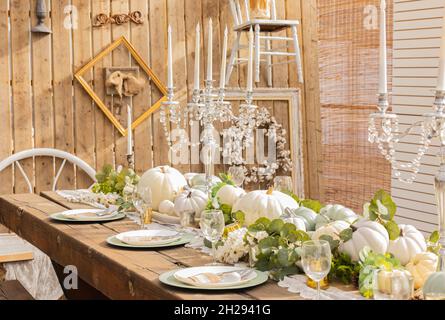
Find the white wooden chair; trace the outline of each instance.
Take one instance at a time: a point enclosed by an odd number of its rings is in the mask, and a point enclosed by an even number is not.
[[[298,30],[299,20],[278,20],[277,16],[275,0],[271,0],[271,20],[264,20],[250,19],[250,13],[249,0],[230,0],[230,4],[231,10],[235,23],[234,31],[236,32],[236,39],[233,46],[226,74],[226,85],[228,85],[230,80],[231,75],[235,66],[245,62],[249,59],[243,58],[237,58],[238,53],[243,48],[240,44],[242,33],[248,32],[252,29],[255,33],[254,41],[255,55],[254,59],[255,63],[255,82],[260,82],[260,68],[262,55],[266,57],[267,69],[267,85],[272,88],[272,67],[273,69],[272,57],[277,56],[292,57],[287,61],[275,64],[283,64],[296,63],[299,83],[303,83],[303,73],[300,49],[298,35]],[[285,46],[286,52],[272,51],[272,41],[278,41],[293,42],[293,46],[294,52],[287,52],[288,45]],[[272,36],[273,33],[281,31],[287,29],[291,29],[292,33],[292,37]],[[244,1],[244,6],[245,18],[243,15],[240,1]],[[261,45],[262,41],[266,42],[264,46]]]
[[[37,157],[51,157],[56,158],[63,159],[62,163],[54,179],[53,184],[52,191],[56,190],[57,183],[64,168],[67,162],[74,164],[78,168],[82,169],[92,180],[92,181],[96,181],[96,171],[84,161],[77,157],[67,152],[59,150],[46,148],[41,149],[32,149],[19,152],[11,156],[0,162],[0,172],[10,166],[14,164],[22,174],[28,186],[30,194],[34,192],[34,190],[31,182],[20,163],[21,160]]]

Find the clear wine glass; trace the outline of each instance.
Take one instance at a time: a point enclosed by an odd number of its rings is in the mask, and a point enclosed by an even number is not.
[[[329,273],[331,268],[331,264],[332,256],[330,247],[329,242],[322,240],[315,240],[311,241],[303,242],[301,260],[303,268],[307,276],[317,283],[317,300],[320,300],[320,283]]]
[[[245,178],[245,173],[243,168],[238,166],[233,166],[229,168],[228,173],[234,183],[237,187],[241,187],[243,185]]]
[[[216,256],[216,244],[221,238],[224,232],[225,225],[225,221],[223,212],[219,210],[207,210],[202,212],[200,220],[200,226],[203,233],[206,239],[212,243],[212,251],[213,261],[212,265],[217,265]]]
[[[138,212],[140,217],[141,223],[141,229],[146,229],[147,225],[151,223],[152,209],[151,211],[152,203],[152,193],[150,187],[144,187],[142,188],[137,188],[133,194],[132,199],[133,205]]]
[[[292,178],[289,176],[278,176],[274,178],[274,189],[276,190],[284,193],[293,192],[293,185]]]

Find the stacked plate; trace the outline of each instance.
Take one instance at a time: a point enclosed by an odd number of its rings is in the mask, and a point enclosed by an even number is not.
[[[202,267],[199,267],[176,270],[162,274],[160,277],[161,282],[168,285],[181,288],[201,290],[228,290],[248,288],[260,285],[268,280],[267,274],[253,269],[227,266],[206,266]]]
[[[159,248],[177,246],[185,244],[189,242],[193,239],[193,235],[189,234],[185,234],[170,230],[139,230],[135,231],[131,231],[112,236],[107,239],[107,243],[114,246],[128,248]]]
[[[113,209],[114,210],[106,209],[108,210],[100,209],[77,209],[75,210],[69,210],[57,213],[49,216],[54,220],[65,222],[106,222],[118,220],[125,218],[125,214]]]

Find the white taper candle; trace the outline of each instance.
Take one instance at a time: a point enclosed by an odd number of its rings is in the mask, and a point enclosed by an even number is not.
[[[200,90],[200,65],[201,35],[200,26],[199,23],[196,27],[196,38],[195,55],[195,59],[194,78],[194,90]]]
[[[249,38],[248,65],[247,85],[247,91],[249,92],[253,92],[253,51],[254,33],[252,27],[249,32]]]
[[[222,55],[221,73],[220,76],[220,88],[223,89],[225,88],[226,76],[227,56],[228,36],[228,30],[227,26],[226,26],[224,34],[224,39]]]
[[[212,81],[213,79],[213,23],[212,19],[209,20],[208,35],[208,49],[207,68],[207,79],[205,80]]]
[[[173,66],[172,47],[172,29],[170,25],[169,24],[168,31],[168,81],[167,86],[170,90],[171,89],[174,87],[173,82]]]
[[[130,105],[127,105],[127,123],[128,121],[127,128],[128,132],[127,137],[127,155],[132,155],[133,153],[133,147],[132,128],[132,109]]]
[[[386,0],[381,0],[381,4],[380,9],[381,13],[380,18],[380,55],[379,59],[380,63],[379,74],[379,94],[385,94],[388,92],[387,87],[387,47],[386,24]]]
[[[438,80],[437,85],[437,90],[440,91],[445,91],[445,18],[444,16],[443,25],[442,36],[442,40],[440,52],[440,63]]]

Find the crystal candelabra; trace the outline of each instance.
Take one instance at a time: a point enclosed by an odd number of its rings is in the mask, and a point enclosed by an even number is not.
[[[196,31],[195,74],[194,90],[192,100],[182,112],[180,104],[174,97],[172,58],[171,27],[168,29],[168,89],[167,100],[161,105],[160,121],[170,148],[172,148],[172,141],[169,126],[176,126],[181,131],[180,140],[181,145],[188,143],[184,127],[188,120],[191,127],[195,125],[194,121],[198,121],[203,130],[200,141],[202,145],[201,158],[205,168],[207,192],[210,192],[211,184],[215,162],[215,155],[219,147],[216,137],[215,125],[216,121],[222,123],[227,122],[231,123],[232,129],[237,131],[237,140],[230,143],[230,149],[241,150],[251,142],[255,125],[255,114],[257,107],[252,104],[253,92],[252,88],[253,60],[253,47],[249,51],[249,64],[248,69],[249,77],[246,102],[240,106],[240,111],[238,117],[233,114],[231,104],[225,100],[225,79],[228,33],[227,27],[225,31],[222,59],[220,86],[216,89],[212,75],[213,44],[212,37],[212,22],[210,19],[208,32],[209,36],[208,43],[207,76],[203,90],[200,85],[200,28],[198,24]],[[253,37],[252,29],[249,36]],[[192,141],[192,147],[196,146]]]
[[[380,39],[380,68],[378,112],[370,115],[369,126],[369,141],[376,144],[384,157],[391,163],[395,177],[402,182],[410,184],[414,182],[419,172],[422,158],[425,154],[430,146],[433,138],[439,138],[440,144],[440,150],[438,155],[440,162],[440,168],[435,177],[435,189],[439,220],[440,246],[441,244],[439,270],[445,273],[445,112],[445,18],[443,29],[439,76],[434,105],[432,113],[423,114],[424,120],[414,123],[405,130],[400,130],[398,115],[388,111],[389,107],[387,89],[386,35],[386,4],[385,0],[381,0]],[[396,154],[395,145],[412,132],[415,127],[421,127],[420,138],[420,146],[416,155],[411,161],[403,162],[396,160]]]
[[[445,112],[445,91],[437,90],[433,113],[428,113],[423,115],[424,121],[417,122],[410,126],[404,131],[400,131],[398,115],[387,111],[388,105],[388,94],[381,94],[379,98],[379,112],[370,115],[369,134],[369,142],[377,144],[378,148],[382,154],[391,164],[394,171],[394,175],[402,182],[410,184],[414,182],[420,169],[421,160],[427,151],[433,138],[438,137],[440,141],[440,150],[438,156],[440,160],[440,168],[435,177],[435,188],[439,219],[440,245],[441,243],[440,258],[440,270],[445,271]],[[421,127],[420,144],[417,154],[413,160],[407,163],[402,163],[396,159],[395,145],[408,135],[417,127]]]

